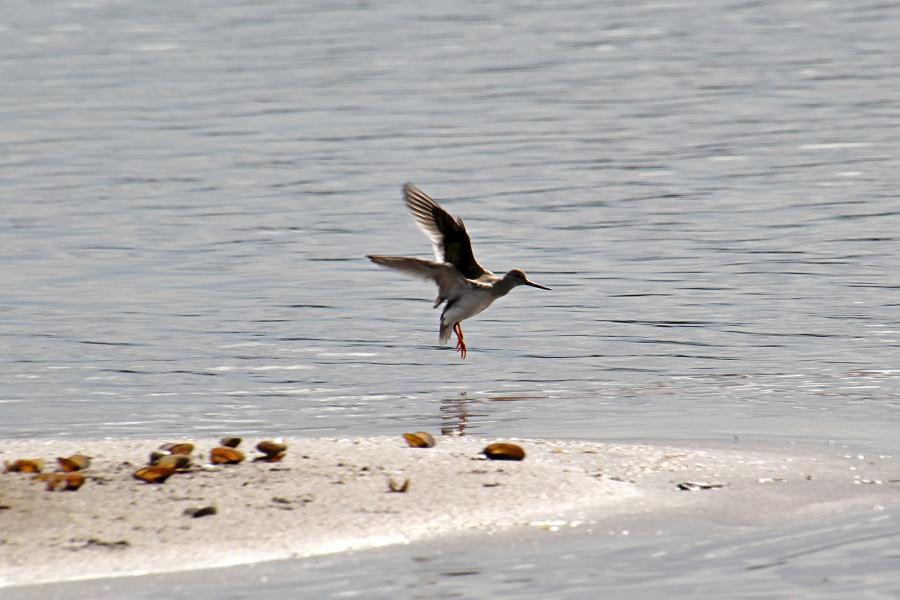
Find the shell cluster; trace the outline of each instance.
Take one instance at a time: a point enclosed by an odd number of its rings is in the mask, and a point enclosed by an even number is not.
[[[11,461],[6,461],[4,472],[9,473],[18,473],[33,474],[36,481],[40,481],[45,483],[47,491],[78,491],[88,478],[81,471],[90,467],[91,457],[83,454],[73,454],[67,457],[57,457],[57,470],[53,472],[44,472],[45,461],[39,458],[27,459],[18,459]]]
[[[41,458],[23,458],[4,462],[4,473],[33,474],[35,480],[44,482],[48,491],[78,491],[91,476],[81,472],[90,469],[92,457],[85,454],[77,453],[56,458],[57,469],[52,472],[45,472],[46,462]],[[131,477],[148,484],[163,484],[176,473],[189,473],[198,469],[195,452],[196,446],[190,442],[181,441],[164,443],[150,453],[147,464],[133,471]],[[227,437],[220,440],[220,445],[211,449],[209,455],[209,470],[219,465],[235,465],[245,461],[245,454],[237,448],[242,442],[241,437]],[[262,454],[254,461],[275,462],[283,459],[287,451],[287,445],[282,438],[272,440],[261,440],[255,448]],[[216,513],[204,510],[203,515]]]
[[[244,452],[238,448],[242,443],[241,437],[225,437],[208,452],[208,464],[201,465],[197,462],[201,455],[197,453],[195,444],[184,441],[164,443],[150,453],[147,464],[132,471],[133,478],[148,484],[162,484],[178,473],[189,473],[201,470],[219,470],[225,465],[237,465],[247,460]],[[4,462],[4,472],[32,474],[35,480],[44,482],[48,491],[78,491],[92,475],[83,473],[91,468],[91,457],[85,454],[76,453],[68,456],[56,457],[56,471],[45,472],[45,461],[41,458],[23,458]],[[523,461],[526,455],[523,447],[507,442],[489,444],[480,453],[484,458],[492,460]],[[282,438],[260,440],[254,447],[260,454],[253,458],[253,462],[280,462],[285,457],[288,447]],[[420,431],[412,433],[404,433],[403,438],[409,447],[421,449],[434,448],[437,442],[429,432]],[[388,491],[394,493],[406,493],[410,488],[410,479],[388,479]],[[215,507],[202,507],[193,517],[215,514]],[[686,483],[680,489],[706,489],[717,486]]]

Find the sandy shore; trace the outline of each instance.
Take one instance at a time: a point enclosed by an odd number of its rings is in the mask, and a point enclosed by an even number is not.
[[[252,462],[256,440],[246,439],[242,446],[249,459],[239,465],[203,466],[217,440],[193,440],[195,466],[157,486],[132,479],[132,474],[162,442],[179,440],[0,440],[0,461],[39,456],[52,468],[56,457],[78,452],[94,457],[81,490],[51,493],[29,474],[0,474],[0,586],[185,570],[305,556],[412,541],[469,530],[491,531],[515,526],[564,527],[592,524],[689,518],[740,525],[774,522],[853,511],[873,511],[897,502],[900,468],[893,457],[851,455],[833,448],[814,454],[782,449],[708,448],[538,440],[517,440],[528,454],[523,462],[491,461],[478,454],[486,444],[500,440],[472,437],[439,439],[435,448],[413,449],[400,437],[351,439],[287,439],[288,451],[281,463]],[[216,513],[196,519],[184,511],[214,506]],[[389,481],[410,483],[406,492],[390,492]]]

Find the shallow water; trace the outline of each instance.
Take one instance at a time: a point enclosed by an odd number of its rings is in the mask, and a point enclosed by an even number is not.
[[[466,2],[444,7],[410,2],[154,2],[83,0],[7,6],[3,23],[0,182],[6,212],[0,228],[4,360],[0,366],[0,436],[184,436],[229,433],[368,435],[425,429],[503,436],[798,440],[839,443],[897,453],[898,361],[900,188],[898,6],[872,1],[554,3]],[[467,223],[480,261],[496,272],[519,266],[554,291],[518,289],[465,326],[470,358],[438,346],[432,288],[368,264],[365,253],[428,255],[431,251],[400,202],[400,183],[412,179]]]
[[[92,598],[99,600],[122,598],[213,598],[224,600],[295,597],[314,598],[587,598],[605,592],[649,599],[684,598],[895,598],[900,591],[896,578],[885,577],[896,570],[898,525],[893,517],[881,515],[793,527],[779,527],[762,532],[737,528],[692,528],[687,525],[660,524],[662,531],[648,525],[638,530],[624,528],[547,531],[539,529],[474,538],[467,537],[294,561],[275,561],[244,567],[8,589],[9,600]]]

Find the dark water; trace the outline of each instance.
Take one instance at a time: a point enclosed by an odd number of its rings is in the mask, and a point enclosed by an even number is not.
[[[900,6],[881,2],[457,2],[153,2],[87,0],[75,2],[7,3],[0,29],[0,125],[2,364],[0,368],[0,436],[185,436],[228,432],[363,436],[421,428],[542,437],[729,439],[732,435],[842,443],[898,452],[900,301],[900,148],[896,128],[900,112]],[[468,360],[438,346],[431,287],[373,267],[365,253],[431,254],[400,202],[400,184],[413,180],[467,222],[480,261],[498,272],[517,266],[554,291],[519,289],[467,325]]]

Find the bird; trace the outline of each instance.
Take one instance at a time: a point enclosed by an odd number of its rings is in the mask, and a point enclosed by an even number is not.
[[[457,337],[456,350],[464,360],[468,352],[460,322],[483,312],[497,299],[504,296],[517,286],[525,285],[546,290],[552,289],[530,281],[524,271],[514,268],[501,277],[481,266],[475,259],[470,238],[462,219],[454,217],[414,184],[406,183],[403,187],[404,200],[419,229],[431,240],[434,252],[434,260],[412,257],[380,255],[366,255],[373,263],[399,271],[411,277],[432,281],[439,287],[433,308],[444,305],[439,321],[439,343],[443,345],[449,342],[452,331]]]

